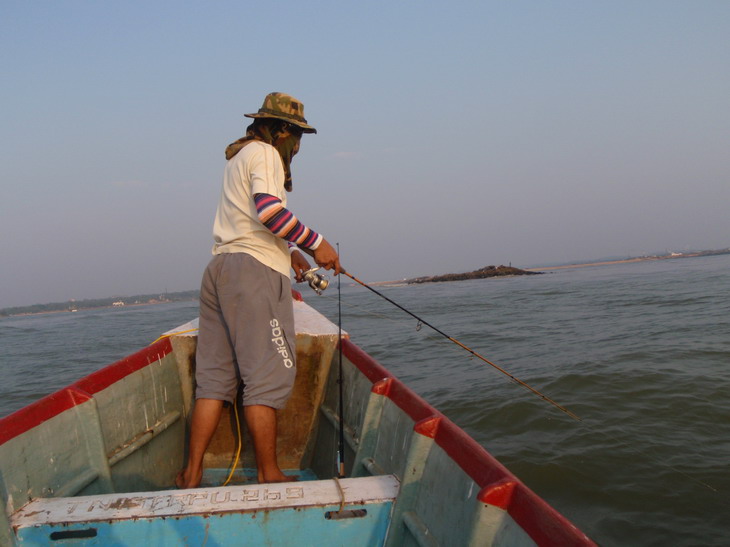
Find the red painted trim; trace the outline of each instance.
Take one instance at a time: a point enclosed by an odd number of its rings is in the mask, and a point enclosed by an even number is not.
[[[416,423],[414,427],[414,431],[426,437],[433,439],[435,438],[439,428],[441,422],[444,418],[440,416],[434,416],[422,420]]]
[[[391,387],[393,382],[393,378],[385,378],[373,384],[371,391],[373,393],[386,396],[389,395]]]
[[[438,445],[482,488],[506,479],[516,479],[512,473],[472,438],[447,418],[439,429],[435,440]]]
[[[402,382],[396,378],[393,378],[393,384],[390,390],[389,398],[415,422],[436,416],[442,415],[411,390]]]
[[[342,343],[343,355],[355,365],[371,382],[375,383],[385,378],[391,379],[387,396],[394,402],[416,422],[429,417],[440,414],[413,392],[372,357],[350,340],[344,339]]]
[[[342,339],[342,347],[343,355],[355,365],[370,381],[374,383],[384,378],[392,377],[392,375],[386,368],[381,365],[363,350],[356,345],[349,339]]]
[[[76,387],[93,395],[106,388],[132,373],[137,371],[162,358],[173,350],[169,336],[149,346],[117,362],[107,366],[85,377],[70,386]]]
[[[513,480],[504,480],[488,486],[482,489],[476,498],[483,503],[498,507],[505,510],[509,508],[513,493],[518,483]]]
[[[91,399],[94,394],[108,387],[117,381],[158,360],[172,351],[172,346],[168,337],[113,364],[107,366],[85,377],[71,385],[47,396],[5,417],[0,420],[0,445],[15,437],[24,433],[65,411]]]
[[[78,405],[93,399],[92,395],[72,385],[66,389],[69,395],[76,405]]]
[[[0,445],[17,436],[33,428],[58,414],[75,406],[79,403],[68,388],[65,388],[40,399],[0,420]]]
[[[550,547],[564,547],[595,546],[596,544],[567,519],[521,482],[518,482],[513,490],[508,509],[509,514],[538,545]]]

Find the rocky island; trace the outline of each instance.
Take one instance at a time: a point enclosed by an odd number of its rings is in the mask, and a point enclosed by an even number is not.
[[[447,274],[435,276],[429,276],[407,279],[406,283],[411,284],[437,282],[457,281],[464,280],[506,276],[525,275],[538,275],[543,272],[529,271],[509,266],[502,265],[498,266],[490,265],[471,272],[454,274]]]

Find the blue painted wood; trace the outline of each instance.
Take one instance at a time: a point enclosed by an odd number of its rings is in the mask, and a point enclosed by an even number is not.
[[[388,501],[360,506],[345,506],[345,509],[366,509],[367,513],[364,517],[338,520],[326,519],[325,512],[339,510],[339,505],[299,509],[284,508],[243,513],[220,513],[212,515],[194,515],[178,518],[137,519],[79,523],[68,526],[58,525],[24,528],[18,531],[18,546],[45,546],[56,544],[66,544],[91,546],[168,545],[278,545],[317,546],[322,544],[373,547],[384,544],[392,502]]]

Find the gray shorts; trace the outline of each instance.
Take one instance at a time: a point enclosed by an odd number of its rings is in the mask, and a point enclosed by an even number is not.
[[[292,390],[296,373],[295,352],[295,333],[290,279],[264,265],[246,253],[227,253],[214,256],[204,274],[200,294],[200,313],[198,343],[196,358],[196,398],[208,398],[232,402],[235,398],[240,378],[244,385],[243,402],[244,406],[263,405],[278,409],[284,406]]]

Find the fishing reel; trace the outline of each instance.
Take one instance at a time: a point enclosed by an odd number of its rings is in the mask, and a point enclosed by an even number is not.
[[[328,287],[329,281],[326,276],[316,273],[320,268],[316,267],[306,271],[302,275],[303,279],[308,282],[309,286],[319,295]]]

